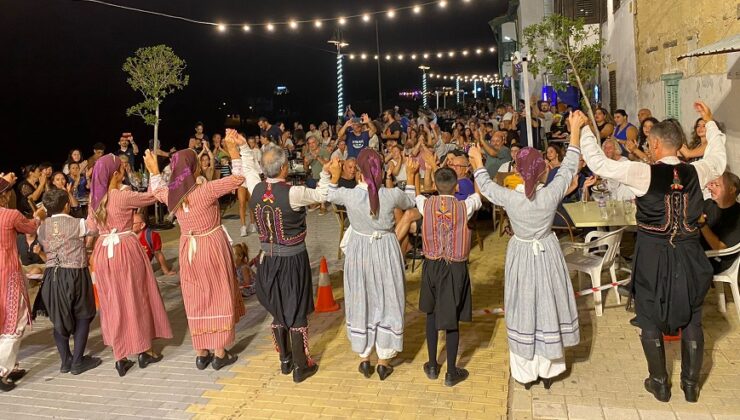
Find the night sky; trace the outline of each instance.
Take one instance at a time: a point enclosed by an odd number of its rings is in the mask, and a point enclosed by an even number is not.
[[[91,144],[100,141],[113,150],[122,131],[132,131],[140,147],[153,135],[139,117],[127,117],[124,109],[140,101],[140,96],[128,86],[121,64],[139,47],[165,43],[187,62],[190,85],[167,98],[163,106],[160,137],[165,146],[185,147],[196,120],[205,122],[207,134],[222,130],[225,114],[234,113],[249,117],[250,98],[271,98],[276,85],[287,85],[291,94],[283,98],[303,122],[335,119],[335,56],[328,42],[336,25],[326,22],[320,30],[305,23],[296,34],[279,27],[273,35],[255,27],[249,35],[234,27],[222,34],[213,28],[71,0],[4,0],[0,15],[2,114],[3,145],[5,152],[0,154],[0,172],[17,171],[20,164],[46,161],[61,164],[70,148],[81,147],[86,158],[91,152]],[[442,51],[495,45],[488,21],[506,11],[506,0],[450,0],[446,10],[428,5],[419,17],[409,11],[399,12],[393,21],[380,16],[380,52]],[[413,4],[412,0],[351,2],[332,0],[313,1],[161,0],[111,0],[111,2],[204,20],[239,23],[338,16]],[[345,67],[345,103],[353,104],[354,111],[378,114],[377,70],[374,61],[347,61]],[[420,63],[382,63],[384,106],[405,105],[398,98],[397,91],[421,89]],[[488,53],[481,58],[430,59],[431,72],[496,73],[496,56]],[[375,54],[375,26],[353,19],[342,30],[350,45],[347,52]]]

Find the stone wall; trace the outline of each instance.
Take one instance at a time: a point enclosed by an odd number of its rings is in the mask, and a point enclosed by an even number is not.
[[[636,7],[635,23],[637,58],[637,77],[638,107],[649,107],[658,119],[665,117],[664,85],[661,76],[666,74],[681,73],[682,77],[679,83],[680,106],[680,120],[686,131],[690,132],[697,115],[693,109],[692,102],[697,99],[704,100],[715,111],[716,119],[724,123],[728,137],[728,164],[735,173],[740,172],[740,119],[736,116],[740,105],[740,80],[728,78],[729,69],[737,65],[738,53],[685,59],[678,62],[677,57],[690,51],[710,44],[740,32],[740,6],[736,1],[692,0],[659,1],[651,0],[633,0]]]

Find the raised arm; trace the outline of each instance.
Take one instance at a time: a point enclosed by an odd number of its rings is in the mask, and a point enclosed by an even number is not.
[[[211,200],[215,200],[233,191],[245,182],[245,177],[241,175],[244,169],[244,164],[241,157],[240,147],[246,145],[246,140],[234,130],[227,130],[226,137],[223,141],[227,152],[232,161],[233,171],[232,175],[210,182],[206,183],[204,187],[207,195]]]
[[[490,177],[484,166],[480,149],[476,145],[469,150],[469,157],[474,173],[475,184],[477,184],[481,194],[494,204],[497,205],[506,207],[508,203],[508,199],[513,192],[507,189],[502,187],[491,181]]]
[[[694,106],[706,123],[707,139],[707,145],[703,159],[691,163],[696,169],[702,189],[711,181],[719,177],[725,170],[727,162],[725,143],[726,143],[726,135],[720,131],[716,123],[712,119],[712,112],[706,104],[698,100]]]
[[[346,132],[346,131],[349,127],[351,124],[351,120],[348,120],[339,130],[337,134],[337,139],[339,140],[344,139]]]
[[[328,166],[327,165],[330,175],[330,182],[327,195],[327,201],[337,205],[346,205],[345,199],[346,189],[338,187],[338,183],[341,176],[342,166],[343,164],[339,157],[333,157]]]
[[[633,191],[636,196],[641,197],[647,192],[650,184],[650,166],[644,162],[622,161],[617,161],[607,158],[603,153],[602,149],[598,146],[596,138],[589,127],[587,126],[581,129],[581,151],[588,166],[594,174],[617,181],[627,186]]]

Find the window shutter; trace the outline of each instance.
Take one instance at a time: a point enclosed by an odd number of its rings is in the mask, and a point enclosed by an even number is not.
[[[617,93],[617,89],[616,70],[611,70],[613,71],[609,71],[609,89],[610,99],[609,104],[610,112],[613,113],[618,107]]]
[[[666,118],[671,118],[680,119],[680,106],[679,83],[683,75],[684,74],[680,73],[665,74],[660,77],[664,83],[665,111]]]

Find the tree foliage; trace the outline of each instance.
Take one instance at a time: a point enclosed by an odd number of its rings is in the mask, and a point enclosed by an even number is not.
[[[529,61],[528,68],[536,78],[537,74],[546,73],[552,74],[552,84],[558,90],[565,90],[568,84],[578,86],[587,108],[592,121],[594,120],[592,108],[589,99],[590,95],[585,87],[585,83],[593,81],[601,63],[602,41],[597,31],[586,26],[583,19],[573,20],[561,15],[553,14],[544,19],[541,23],[529,26],[524,31],[524,44],[528,50]]]
[[[146,124],[154,126],[158,125],[157,111],[164,98],[168,95],[187,86],[190,77],[184,73],[186,68],[186,62],[176,55],[171,48],[165,45],[157,45],[138,49],[133,57],[128,57],[123,65],[123,70],[128,74],[127,83],[144,97],[143,101],[127,109],[127,116],[137,115],[143,118]]]

